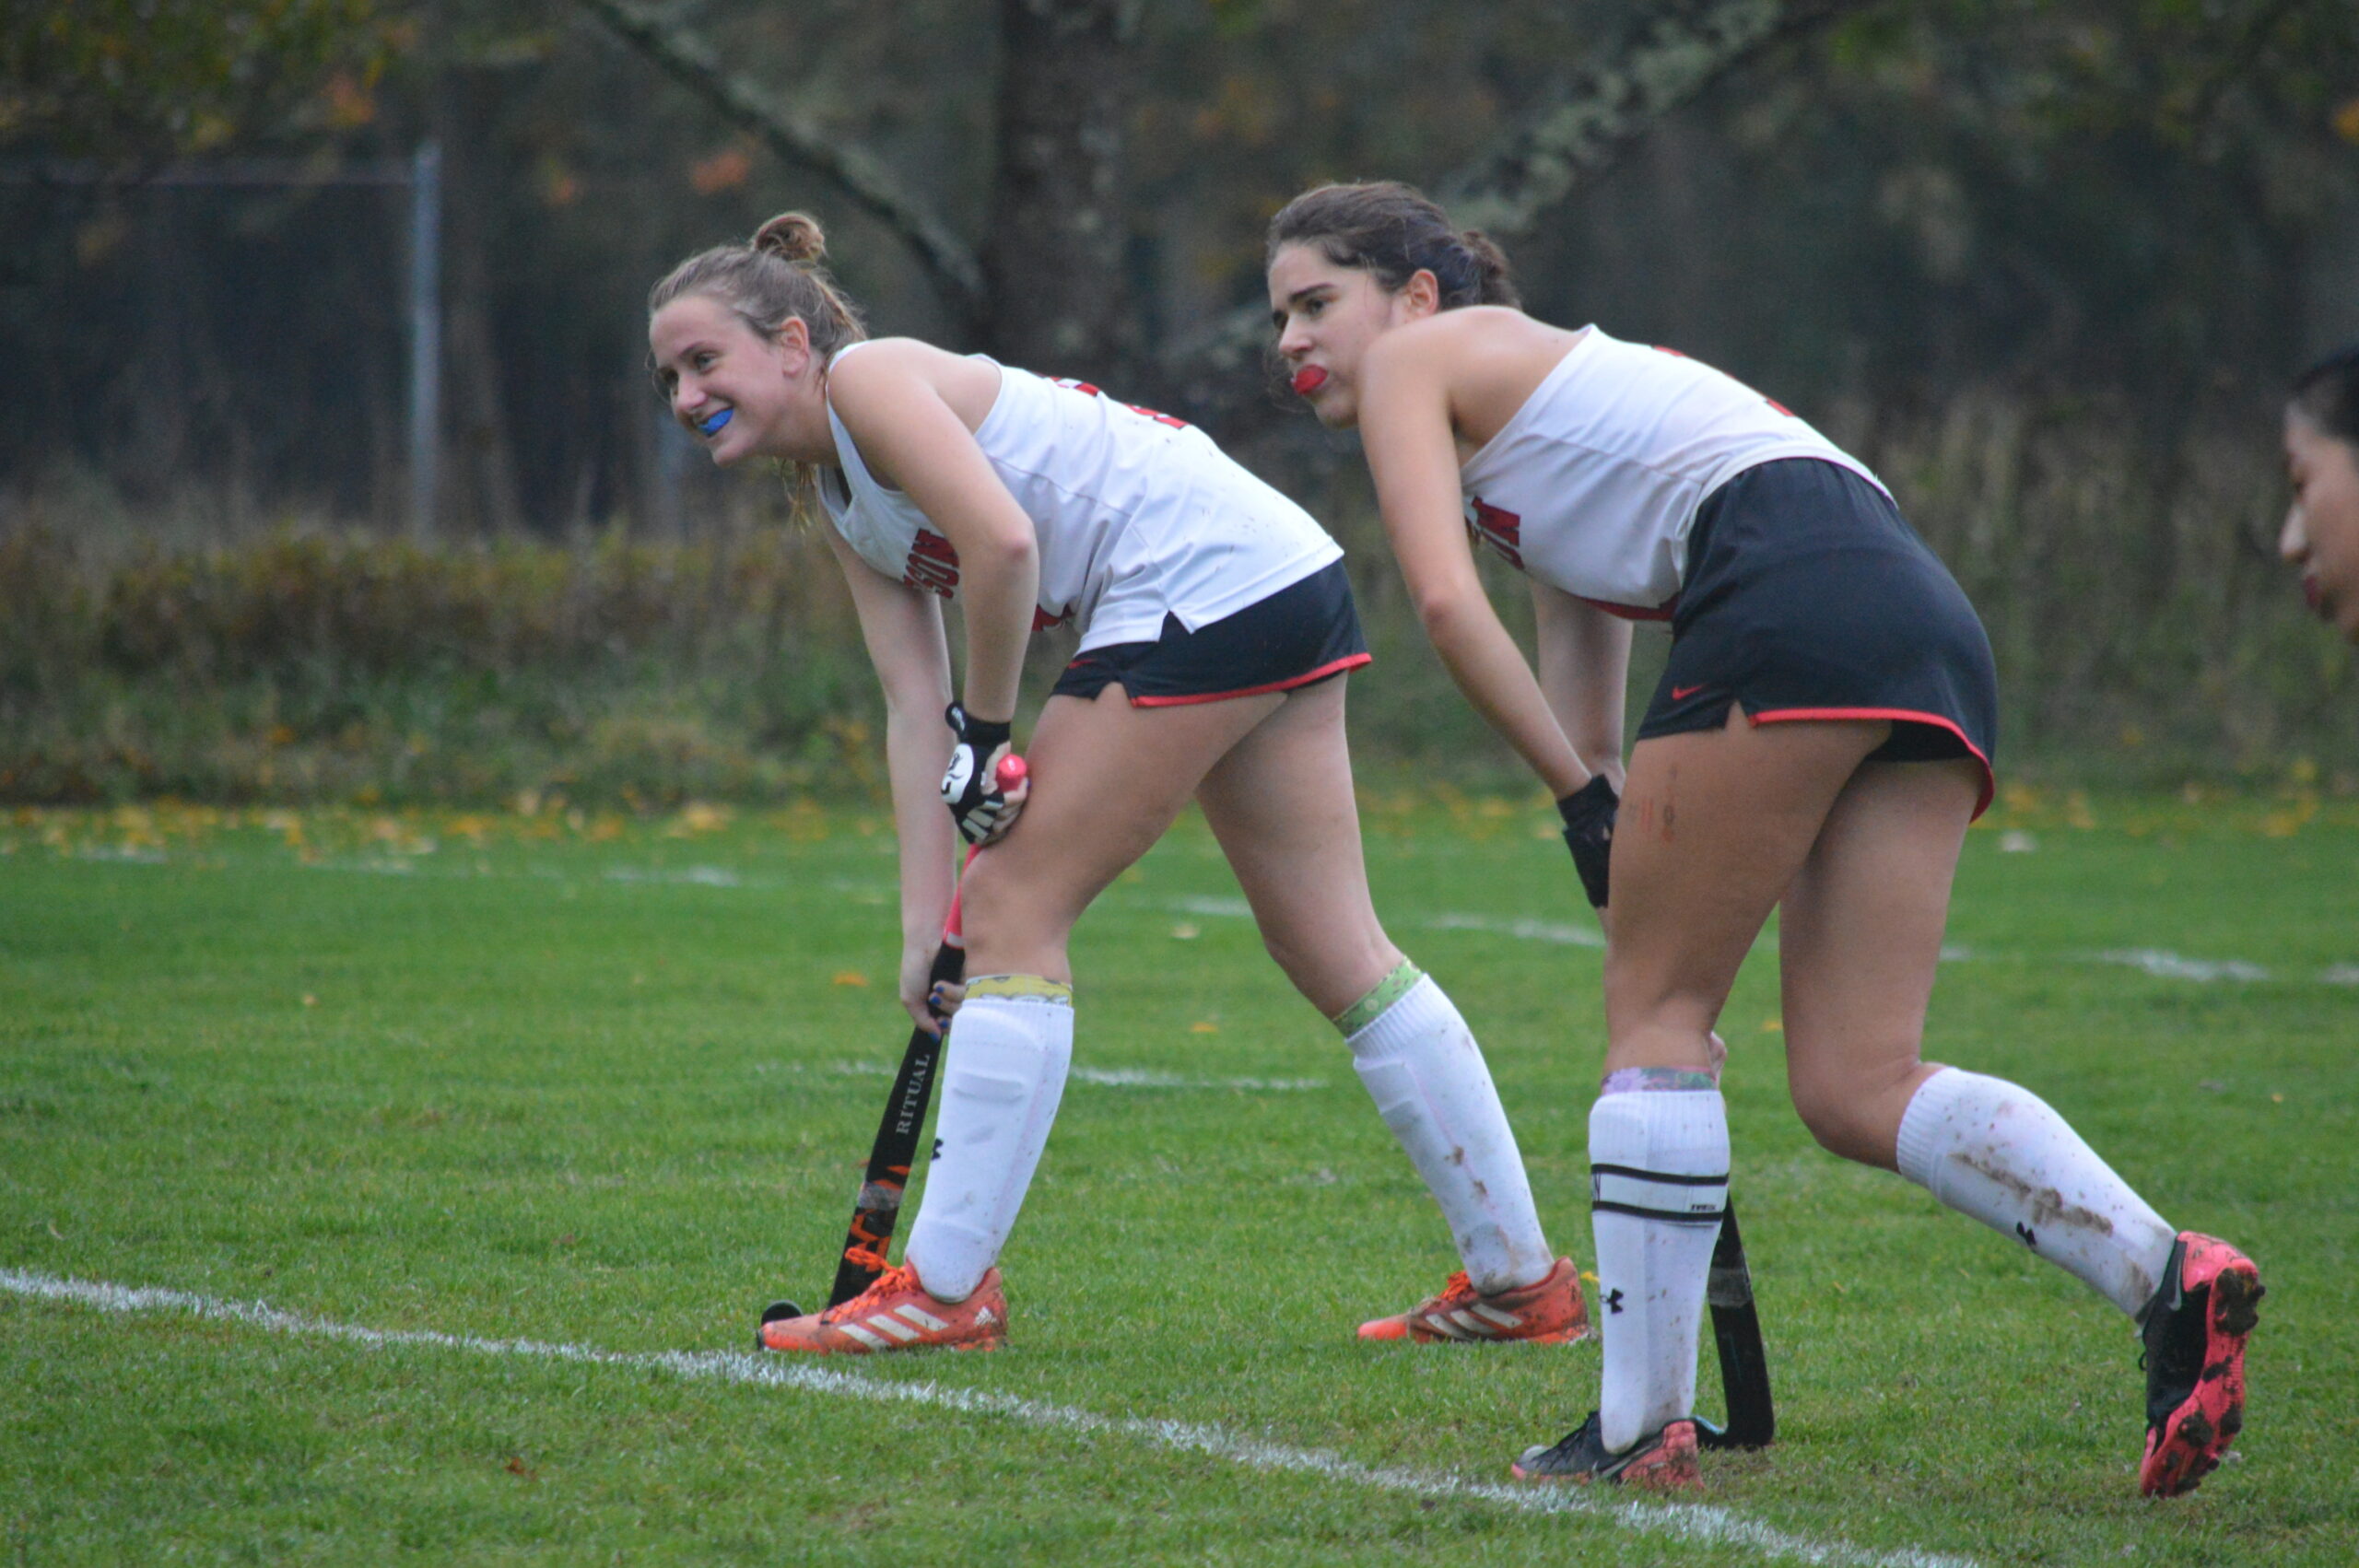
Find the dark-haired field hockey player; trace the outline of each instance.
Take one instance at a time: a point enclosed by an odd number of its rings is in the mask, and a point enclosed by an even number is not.
[[[1432,643],[1465,695],[1557,797],[1587,895],[1607,912],[1606,1062],[1589,1131],[1603,1373],[1601,1410],[1560,1443],[1524,1453],[1519,1476],[1698,1485],[1694,1397],[1699,1317],[1731,1164],[1727,1120],[1711,1069],[1710,1032],[1746,951],[1778,907],[1787,1071],[1794,1105],[1820,1142],[1840,1156],[1897,1172],[2077,1276],[2140,1326],[2147,1367],[2146,1492],[2183,1492],[2216,1465],[2243,1419],[2243,1350],[2261,1290],[2252,1263],[2229,1245],[2167,1223],[2036,1096],[2009,1082],[1920,1059],[1920,1040],[1963,834],[1991,796],[1996,691],[1989,647],[1972,608],[1872,474],[1786,409],[1692,358],[1525,315],[1496,249],[1404,185],[1320,187],[1281,210],[1269,229],[1268,293],[1293,386],[1328,427],[1358,428],[1391,544]],[[1618,790],[1614,778],[1630,625],[1667,626],[1672,649]],[[1538,624],[1536,673],[1501,626],[1473,568],[1476,548],[1496,553],[1529,577]]]
[[[2294,497],[2280,536],[2281,555],[2299,570],[2305,597],[2311,609],[2348,640],[2359,645],[2359,344],[2352,344],[2313,366],[2296,380],[2284,415],[2283,436]]]
[[[1105,393],[906,339],[865,340],[857,312],[822,271],[817,225],[789,213],[755,237],[687,260],[650,295],[651,358],[676,416],[724,467],[761,457],[807,465],[888,705],[887,754],[901,856],[902,1003],[927,1022],[926,973],[950,897],[955,835],[992,847],[973,862],[963,895],[969,973],[945,1056],[935,1149],[902,1265],[843,1305],[765,1326],[764,1343],[781,1352],[851,1352],[1002,1344],[1008,1313],[996,1264],[1046,1143],[1072,1056],[1076,1000],[1067,936],[1092,900],[1197,801],[1236,872],[1272,956],[1348,1041],[1357,1073],[1444,1212],[1465,1270],[1432,1302],[1362,1328],[1370,1339],[1566,1341],[1586,1327],[1577,1273],[1545,1245],[1519,1153],[1479,1047],[1447,996],[1390,942],[1370,905],[1344,738],[1345,673],[1367,659],[1337,547],[1305,512],[1227,459],[1200,431]],[[992,765],[1011,745],[1024,651],[1035,627],[1068,621],[1080,645],[1032,726],[1029,782],[1003,794]],[[968,636],[963,691],[954,704],[942,599],[962,600]]]

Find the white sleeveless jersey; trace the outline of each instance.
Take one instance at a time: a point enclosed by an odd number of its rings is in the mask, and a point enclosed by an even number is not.
[[[1158,638],[1168,614],[1192,630],[1255,603],[1341,558],[1341,549],[1303,509],[1223,454],[1204,433],[1168,416],[1124,404],[1086,383],[1052,380],[975,355],[1000,373],[999,392],[975,439],[1011,494],[1037,526],[1040,586],[1035,628],[1070,622],[1080,627],[1082,649]],[[958,588],[959,565],[950,543],[907,495],[878,484],[831,406],[829,415],[840,471],[823,471],[819,492],[831,522],[862,559],[887,577],[950,598]]]
[[[1682,584],[1687,538],[1701,502],[1738,473],[1780,458],[1818,458],[1848,468],[1883,487],[1871,472],[1799,417],[1725,374],[1674,352],[1620,342],[1591,325],[1503,428],[1461,469],[1469,531],[1520,571],[1617,614],[1641,621],[1669,621]]]

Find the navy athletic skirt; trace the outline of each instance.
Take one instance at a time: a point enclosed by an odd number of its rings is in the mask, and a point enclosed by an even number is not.
[[[1168,614],[1157,640],[1113,644],[1083,652],[1063,670],[1050,695],[1093,699],[1109,684],[1121,684],[1133,707],[1177,706],[1287,690],[1326,679],[1370,661],[1343,561],[1339,560],[1236,613],[1190,632],[1176,615]]]
[[[1987,635],[1964,592],[1882,490],[1847,467],[1815,459],[1786,459],[1748,469],[1714,492],[1700,508],[1687,544],[1686,578],[1673,614],[1670,660],[1638,730],[1638,740],[1722,727],[1733,703],[1755,724],[1783,720],[1887,720],[1894,729],[1869,761],[1926,761],[1971,756],[1982,766],[1978,817],[1993,798],[1997,721],[1996,673]]]

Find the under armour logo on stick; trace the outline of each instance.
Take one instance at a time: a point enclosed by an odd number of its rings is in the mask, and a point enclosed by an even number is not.
[[[2017,1235],[2030,1247],[2036,1250],[2037,1246],[2036,1234],[2029,1226],[2018,1222],[2014,1227]]]
[[[1610,1293],[1604,1300],[1610,1313],[1617,1315],[1623,1312],[1624,1293],[1617,1288]]]
[[[939,1160],[942,1154],[944,1145],[941,1138],[937,1136],[933,1144],[930,1157],[934,1160]]]

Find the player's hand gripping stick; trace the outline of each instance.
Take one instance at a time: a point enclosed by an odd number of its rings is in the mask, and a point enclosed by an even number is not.
[[[976,719],[955,701],[945,709],[945,720],[957,738],[941,785],[941,793],[963,837],[972,845],[985,845],[1003,835],[1015,820],[1024,801],[1013,785],[1003,781],[999,765],[1013,758],[1011,723]]]
[[[883,1271],[937,1073],[948,1020],[936,1010],[933,1028],[913,1027],[879,1124],[827,1305],[837,1305],[864,1291]],[[929,973],[929,996],[963,981],[965,963],[960,895],[954,892],[943,935]],[[992,771],[1000,793],[1019,792],[1029,773],[1024,759],[1011,753],[999,758]],[[781,1299],[763,1310],[761,1323],[804,1315],[796,1302]],[[980,845],[969,849],[966,863],[970,866]]]

